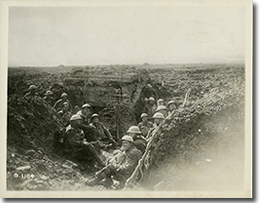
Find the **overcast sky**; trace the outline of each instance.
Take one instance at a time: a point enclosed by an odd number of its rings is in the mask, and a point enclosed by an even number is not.
[[[179,63],[222,62],[243,61],[245,56],[245,10],[241,7],[80,7],[10,7],[9,14],[9,53],[8,60],[9,66],[37,66],[60,65],[121,64],[141,64],[145,62],[151,63]]]

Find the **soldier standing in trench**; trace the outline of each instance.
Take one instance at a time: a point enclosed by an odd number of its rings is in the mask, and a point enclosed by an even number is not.
[[[150,97],[148,103],[144,108],[145,114],[146,112],[148,116],[148,120],[151,119],[151,118],[155,112],[155,111],[157,107],[157,105],[155,103],[155,99],[152,97]]]
[[[102,167],[106,166],[104,162],[98,154],[94,146],[86,141],[84,138],[84,134],[83,130],[79,129],[82,123],[83,122],[81,117],[78,114],[74,115],[70,118],[70,125],[68,125],[65,132],[64,143],[64,152],[68,154],[73,158],[77,159],[78,160],[89,160],[89,158],[94,158],[101,167]]]
[[[131,136],[126,135],[122,137],[122,144],[121,151],[109,160],[108,165],[98,172],[96,173],[95,177],[91,179],[86,181],[86,185],[93,186],[101,183],[102,180],[105,180],[105,186],[109,188],[113,185],[113,181],[112,178],[119,181],[119,184],[118,189],[122,189],[124,186],[126,181],[131,175],[135,169],[142,154],[135,146],[133,140]]]
[[[156,101],[158,99],[158,95],[156,91],[152,86],[151,84],[147,84],[143,91],[144,97],[148,98],[152,97],[155,98]]]

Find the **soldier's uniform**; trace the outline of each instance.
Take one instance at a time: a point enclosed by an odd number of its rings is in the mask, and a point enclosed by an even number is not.
[[[37,87],[34,85],[30,85],[28,89],[30,91],[24,95],[23,98],[25,100],[29,103],[34,102],[40,104],[44,103],[43,102],[43,99],[39,96],[38,92],[36,92]]]
[[[141,131],[142,128],[142,133],[144,137],[146,137],[150,129],[153,128],[153,123],[149,121],[143,122],[143,121],[139,123],[138,126]]]
[[[98,140],[102,142],[112,142],[114,143],[115,141],[111,135],[108,131],[109,130],[105,128],[104,124],[99,122],[100,123],[91,123],[90,126],[91,127],[94,129],[95,133],[93,137],[94,140]]]
[[[128,129],[127,133],[131,136],[134,141],[134,144],[138,150],[139,149],[143,154],[145,152],[146,146],[146,140],[142,135],[142,133],[138,127],[139,126],[132,126]]]
[[[54,103],[54,101],[53,97],[49,96],[46,96],[43,98],[46,103],[52,107]]]
[[[101,180],[106,179],[106,182],[110,182],[112,185],[111,177],[113,176],[114,179],[119,181],[120,183],[120,188],[123,188],[127,179],[129,178],[135,169],[138,163],[138,162],[142,155],[141,151],[137,149],[133,144],[127,151],[116,154],[117,158],[118,161],[119,159],[119,163],[114,164],[110,164],[98,172],[97,173],[94,179],[90,180],[85,183],[88,185],[93,185],[98,184]]]
[[[87,116],[84,115],[81,109],[77,112],[77,116],[78,115],[82,118],[83,122],[84,123],[80,125],[80,128],[84,131],[85,137],[85,139],[89,142],[90,142],[96,141],[96,134],[95,127],[89,125],[89,122]]]
[[[62,108],[63,103],[66,102],[67,102],[69,106],[69,110],[73,109],[72,108],[72,105],[70,103],[68,99],[64,100],[63,99],[59,99],[58,102],[57,100],[53,107],[55,109],[58,111],[60,111]]]
[[[65,112],[62,110],[58,112],[58,115],[61,117],[63,125],[66,126],[69,124],[69,121],[72,115],[73,114],[69,111]]]
[[[97,152],[92,144],[85,142],[84,141],[84,134],[83,130],[74,128],[70,125],[66,128],[66,130],[64,140],[64,152],[68,154],[70,154],[71,157],[76,159],[79,160],[88,160],[92,158],[94,158],[100,165],[104,166],[104,164]]]

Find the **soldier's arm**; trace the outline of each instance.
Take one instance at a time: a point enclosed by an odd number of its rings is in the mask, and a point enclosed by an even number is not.
[[[76,134],[72,131],[70,131],[65,134],[67,134],[66,136],[68,140],[68,141],[71,145],[72,146],[76,147],[80,147],[84,145],[83,141],[82,140],[79,136],[75,135]]]
[[[55,110],[57,106],[61,101],[61,100],[57,100],[59,101],[56,101],[53,107]]]
[[[130,171],[134,169],[138,163],[138,162],[141,157],[141,153],[140,151],[137,151],[133,152],[128,156],[126,161],[124,162],[126,163],[124,163],[118,167],[117,171]]]
[[[105,126],[103,123],[99,122],[100,126],[103,128],[105,136],[110,140],[110,141],[115,142],[114,138],[113,137],[109,131]]]

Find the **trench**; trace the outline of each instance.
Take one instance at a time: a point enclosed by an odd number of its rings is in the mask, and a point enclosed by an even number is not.
[[[145,175],[139,187],[131,189],[160,190],[202,190],[206,188],[217,190],[224,188],[239,189],[243,181],[242,172],[243,174],[244,134],[243,128],[244,120],[243,104],[244,98],[244,76],[243,69],[231,68],[227,69],[204,71],[186,71],[166,70],[164,74],[165,80],[165,86],[161,86],[161,81],[157,80],[158,70],[149,70],[150,79],[146,78],[143,83],[136,79],[131,83],[123,83],[77,82],[73,84],[62,84],[62,77],[46,73],[9,75],[8,80],[8,87],[7,168],[8,190],[107,190],[103,187],[85,187],[84,178],[92,175],[93,171],[84,172],[77,166],[54,154],[52,146],[54,132],[60,128],[60,123],[42,104],[34,103],[27,103],[20,99],[29,85],[33,83],[39,86],[39,92],[42,96],[47,88],[52,88],[56,100],[63,91],[69,94],[69,98],[73,104],[81,106],[84,102],[89,102],[93,106],[92,113],[101,113],[104,124],[110,129],[112,134],[116,134],[116,130],[114,113],[115,109],[113,105],[104,111],[107,105],[106,95],[113,94],[115,89],[124,86],[124,90],[129,94],[134,95],[135,90],[141,90],[149,81],[158,92],[158,96],[166,101],[173,99],[183,99],[188,89],[192,87],[190,99],[188,100],[186,110],[172,119],[175,127],[165,131],[163,138],[151,152],[147,158],[148,167],[144,169]],[[124,104],[130,115],[122,122],[121,137],[131,125],[135,125],[139,120],[142,104],[141,99],[136,98],[133,106]],[[20,179],[14,178],[14,174],[32,174],[37,177]],[[110,90],[102,91],[97,96],[93,96],[99,86],[103,90],[110,86]],[[211,184],[216,181],[210,171],[215,175],[222,171],[216,184]],[[224,181],[232,173],[229,179],[230,184]],[[202,73],[205,81],[201,83]],[[231,165],[235,166],[232,172]],[[202,180],[203,184],[198,183]]]

